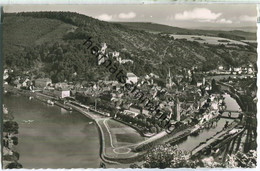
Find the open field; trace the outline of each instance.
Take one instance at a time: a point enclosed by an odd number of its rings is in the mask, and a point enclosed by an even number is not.
[[[146,22],[115,22],[133,29],[147,31],[145,32],[156,33],[174,34],[193,35],[200,35],[213,36],[217,37],[220,34],[236,38],[235,40],[241,40],[245,39],[250,40],[256,40],[256,32],[255,34],[256,27],[242,27],[235,30],[213,30],[212,28],[208,27],[201,29],[193,28],[195,29],[182,28],[171,26],[156,23]]]
[[[174,37],[176,39],[187,39],[189,41],[195,41],[201,43],[206,43],[216,45],[223,44],[225,45],[230,44],[235,44],[242,45],[246,46],[247,44],[243,42],[229,39],[217,37],[206,36],[196,35],[179,35],[171,34],[170,37]]]

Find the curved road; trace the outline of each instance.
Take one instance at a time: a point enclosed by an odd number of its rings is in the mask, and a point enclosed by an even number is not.
[[[135,160],[139,157],[141,157],[144,152],[132,152],[132,148],[137,144],[144,141],[146,139],[140,135],[136,130],[131,127],[124,124],[113,119],[109,117],[105,117],[96,113],[87,110],[72,104],[66,104],[71,107],[75,110],[83,114],[93,120],[94,120],[98,127],[99,128],[101,145],[101,158],[105,161],[109,163],[129,163]]]

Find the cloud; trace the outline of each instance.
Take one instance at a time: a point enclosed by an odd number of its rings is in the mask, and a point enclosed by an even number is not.
[[[183,11],[185,12],[175,14],[175,19],[178,20],[197,20],[201,22],[209,22],[213,20],[215,20],[223,14],[221,13],[214,13],[210,10],[206,8],[194,8],[193,10],[189,11]]]
[[[240,21],[251,22],[256,22],[257,18],[258,17],[254,16],[242,15],[244,16],[240,16],[239,19]]]
[[[117,18],[122,19],[131,19],[136,17],[136,13],[132,12],[128,12],[130,13],[122,13],[110,15],[105,13],[98,16],[96,18],[100,20],[107,21],[111,21]]]
[[[96,18],[100,20],[107,21],[111,21],[113,17],[111,16],[113,15],[104,14],[102,14],[97,17]]]
[[[136,13],[132,12],[128,12],[130,13],[121,13],[117,16],[121,19],[131,19],[136,17]]]
[[[216,23],[229,24],[233,23],[232,20],[228,20],[228,19],[223,18],[218,20],[217,19]]]

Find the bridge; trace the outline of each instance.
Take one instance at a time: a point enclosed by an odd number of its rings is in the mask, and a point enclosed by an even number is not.
[[[222,112],[226,112],[237,113],[241,113],[243,111],[239,110],[225,110]]]
[[[222,130],[216,133],[213,137],[209,138],[204,142],[201,143],[191,151],[191,156],[193,157],[198,156],[202,154],[203,154],[209,150],[211,151],[212,149],[217,143],[223,141],[221,140],[225,140],[226,137],[232,135],[228,133],[230,132],[230,131],[235,129],[238,125],[238,122],[235,121],[231,123],[232,124],[228,126],[228,128]],[[240,132],[240,129],[239,130]]]
[[[221,162],[225,162],[228,153],[229,155],[235,153],[240,150],[244,152],[245,153],[249,151],[251,149],[255,149],[256,147],[256,139],[257,135],[256,130],[257,123],[255,114],[251,113],[243,113],[244,117],[242,121],[235,120],[229,127],[218,132],[212,137],[201,143],[191,151],[191,158],[195,158],[202,155],[209,155],[215,157],[221,158]],[[243,146],[240,145],[243,144]]]
[[[221,118],[234,119],[242,119],[244,114],[243,113],[242,111],[236,110],[224,110],[220,116]]]

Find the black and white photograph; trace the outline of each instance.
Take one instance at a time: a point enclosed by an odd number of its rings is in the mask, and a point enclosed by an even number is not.
[[[257,168],[257,35],[258,9],[256,4],[240,4],[206,3],[176,4],[85,4],[71,5],[67,4],[15,5],[2,5],[1,19],[2,79],[2,156],[2,169],[35,169],[118,168],[142,169],[151,168]]]

